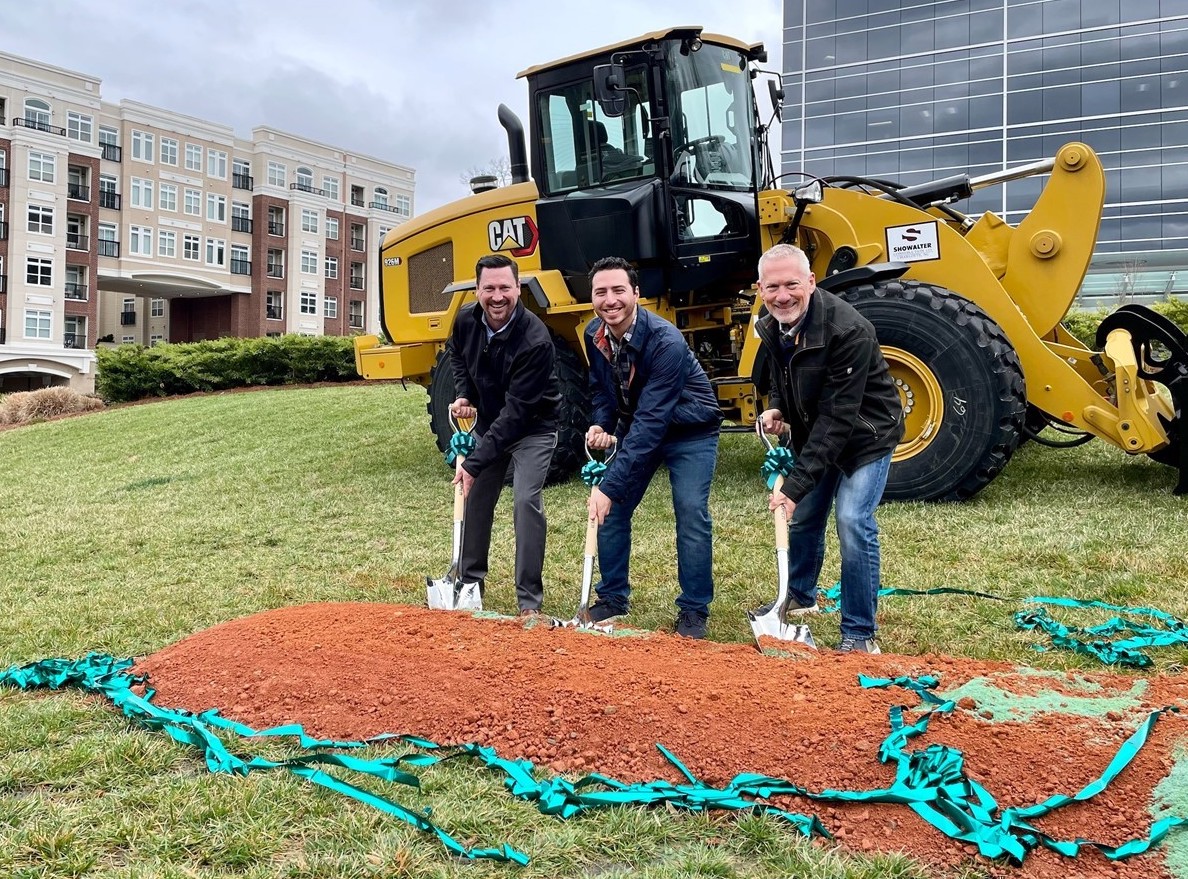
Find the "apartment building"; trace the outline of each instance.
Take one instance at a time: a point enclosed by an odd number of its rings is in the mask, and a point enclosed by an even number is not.
[[[64,384],[85,391],[93,389],[96,345],[184,342],[230,336],[353,334],[378,329],[378,250],[385,233],[413,214],[414,170],[260,125],[245,140],[227,126],[129,100],[102,101],[99,78],[0,53],[0,393]]]

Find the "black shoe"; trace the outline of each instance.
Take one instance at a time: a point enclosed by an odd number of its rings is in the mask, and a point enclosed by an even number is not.
[[[790,596],[787,598],[785,617],[818,612],[820,607],[815,601],[809,605],[802,605],[795,599]],[[775,607],[775,601],[773,600],[751,611],[751,614],[756,617],[763,616],[771,612]]]
[[[592,622],[600,623],[613,618],[624,615],[628,612],[627,608],[612,604],[602,599],[598,599],[591,604],[589,608],[589,617]]]
[[[859,652],[871,654],[880,654],[881,651],[873,638],[865,639],[844,638],[839,646],[838,651],[844,653]]]
[[[689,610],[681,610],[678,615],[675,625],[676,634],[690,639],[704,639],[706,635],[707,614]]]

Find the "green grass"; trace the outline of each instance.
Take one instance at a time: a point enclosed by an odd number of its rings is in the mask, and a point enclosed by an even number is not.
[[[448,562],[451,496],[447,474],[426,427],[423,390],[372,385],[185,398],[0,432],[0,597],[0,666],[97,650],[121,656],[148,654],[207,626],[262,610],[311,601],[424,601],[424,574],[440,575]],[[864,858],[803,841],[772,819],[617,809],[562,823],[508,796],[494,777],[471,766],[442,766],[425,773],[425,798],[444,827],[476,845],[509,842],[534,856],[528,868],[459,864],[434,842],[390,819],[285,774],[211,777],[193,754],[161,735],[137,729],[92,699],[73,693],[29,694],[0,689],[0,875],[8,877],[259,877],[516,876],[925,877],[929,873],[899,857]],[[1001,476],[973,501],[959,505],[888,504],[881,511],[885,585],[920,589],[946,585],[1010,596],[1065,595],[1151,605],[1188,617],[1188,565],[1183,548],[1188,501],[1171,496],[1175,471],[1094,443],[1071,451],[1024,445]],[[752,435],[724,435],[712,502],[717,592],[709,637],[745,643],[751,636],[743,611],[775,593],[771,524],[758,471],[762,452]],[[957,596],[883,599],[880,642],[898,653],[940,652],[1023,663],[1046,669],[1095,668],[1090,661],[1065,652],[1035,653],[1036,635],[1014,630],[1014,605]],[[633,627],[670,626],[675,608],[675,551],[667,483],[658,477],[636,518]],[[587,489],[577,481],[546,489],[549,524],[545,611],[568,617],[577,603]],[[504,499],[494,540],[488,607],[513,612],[510,500]],[[1155,655],[1160,669],[1179,669],[1187,651],[1165,649]],[[813,624],[819,642],[836,643],[836,615]],[[837,575],[836,541],[830,537],[825,580]]]

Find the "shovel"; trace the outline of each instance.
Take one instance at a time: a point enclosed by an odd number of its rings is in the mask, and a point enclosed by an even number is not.
[[[778,589],[775,601],[770,605],[747,613],[757,648],[762,649],[761,636],[782,641],[799,643],[815,648],[815,643],[808,625],[790,625],[787,620],[789,561],[788,524],[784,507],[777,507],[773,514],[775,529]],[[774,451],[774,447],[763,430],[761,421],[756,421],[756,431],[770,454]],[[773,488],[774,493],[780,491],[784,481],[784,475],[777,472]]]
[[[463,582],[460,578],[460,559],[465,517],[465,501],[460,481],[455,487],[454,495],[452,565],[440,579],[427,578],[427,601],[429,609],[448,610],[482,610],[481,594],[478,582]],[[465,458],[465,452],[472,450],[474,444],[472,434],[474,423],[470,422],[469,428],[463,429],[452,413],[448,416],[455,431],[451,444],[451,451],[455,456],[455,472],[460,471]]]
[[[592,630],[608,633],[613,632],[613,625],[610,621],[596,622],[590,618],[589,608],[592,583],[594,559],[597,553],[598,522],[591,518],[588,522],[586,531],[580,604],[573,619],[569,620],[553,620],[553,627],[567,627]],[[596,460],[587,445],[586,450],[588,461],[582,472],[582,477],[592,489],[600,483],[607,467],[617,452],[617,445],[613,445],[601,461]]]

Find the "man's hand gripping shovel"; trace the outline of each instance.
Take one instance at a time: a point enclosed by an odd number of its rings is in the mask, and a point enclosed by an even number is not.
[[[480,587],[478,582],[463,582],[460,578],[460,560],[465,518],[465,499],[460,481],[455,487],[454,495],[452,560],[449,570],[439,579],[427,578],[427,602],[430,609],[451,610],[482,610]],[[475,440],[473,435],[474,419],[461,419],[461,423],[467,423],[469,427],[463,428],[451,411],[449,416],[451,425],[455,431],[446,454],[446,462],[455,464],[455,473],[459,472],[466,456],[474,450]]]
[[[799,643],[815,648],[815,643],[808,625],[790,625],[787,621],[789,562],[789,538],[787,517],[783,507],[777,507],[773,514],[775,529],[778,587],[777,596],[773,603],[748,612],[748,616],[757,647],[762,650],[761,638],[766,637],[782,641]],[[756,430],[767,451],[763,466],[763,472],[772,491],[780,491],[785,477],[791,470],[793,459],[789,450],[772,444],[765,433],[760,419],[756,423]]]
[[[589,609],[594,562],[597,552],[598,522],[592,518],[587,523],[580,604],[574,618],[570,620],[553,620],[553,627],[569,627],[611,633],[614,625],[609,621],[597,622],[591,619]],[[587,444],[586,451],[588,461],[581,471],[582,480],[593,489],[600,484],[607,468],[617,451],[617,445],[612,445],[610,449],[604,452],[602,460],[596,459]]]

